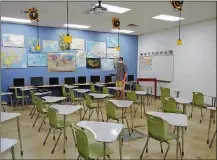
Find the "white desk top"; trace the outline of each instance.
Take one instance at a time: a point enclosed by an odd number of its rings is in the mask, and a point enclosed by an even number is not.
[[[90,91],[90,89],[73,89],[73,90],[78,92],[81,93],[85,93]]]
[[[13,119],[21,115],[20,113],[16,113],[6,112],[1,112],[1,122],[3,122],[7,121],[11,119]]]
[[[27,91],[37,89],[33,87],[23,87],[19,89],[22,91]]]
[[[91,84],[89,83],[77,83],[74,85],[79,86],[86,86]]]
[[[212,110],[216,111],[216,107],[206,107],[206,109],[211,110]]]
[[[181,92],[181,90],[173,89],[171,89],[171,91],[176,92]]]
[[[118,91],[123,89],[123,87],[107,87],[108,89],[112,89]]]
[[[63,115],[68,115],[73,113],[81,109],[83,107],[80,105],[64,105],[54,104],[49,107],[55,108],[58,112],[58,114]]]
[[[1,153],[2,153],[14,146],[17,142],[17,140],[16,139],[12,139],[2,138],[0,139],[1,147]]]
[[[14,93],[10,92],[1,92],[1,96],[8,95],[12,95]]]
[[[33,94],[36,96],[40,96],[48,94],[51,94],[53,92],[49,91],[47,92],[37,92]]]
[[[158,117],[169,123],[170,125],[183,127],[187,127],[188,125],[188,119],[186,115],[182,114],[171,113],[155,112],[146,112],[146,114],[147,114]]]
[[[96,83],[98,84],[94,84],[95,86],[100,87],[104,87],[106,85],[104,84],[100,84]]]
[[[90,131],[94,134],[95,140],[99,142],[114,142],[118,137],[124,127],[124,125],[122,124],[113,123],[103,122],[85,121],[81,121],[76,124],[76,125],[80,127],[84,128]]]
[[[145,91],[135,91],[136,95],[138,95],[143,96],[147,94],[147,92]]]
[[[109,94],[103,94],[97,93],[99,94],[95,93],[89,93],[91,94],[87,94],[95,98],[96,99],[101,99],[105,98],[109,96]]]
[[[64,87],[69,89],[78,88],[78,86],[70,85],[64,85]]]
[[[61,97],[47,96],[43,96],[45,97],[41,97],[45,100],[46,103],[55,103],[59,101],[61,101],[67,98],[65,97]]]
[[[190,104],[190,100],[189,100],[185,98],[174,98],[177,103],[184,104]]]
[[[115,104],[117,107],[122,108],[126,108],[130,107],[133,103],[133,101],[123,100],[107,100]]]

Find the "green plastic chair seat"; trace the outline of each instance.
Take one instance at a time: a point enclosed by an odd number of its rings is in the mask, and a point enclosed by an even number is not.
[[[60,128],[58,129],[63,128],[64,128],[64,120],[57,120],[57,128]],[[65,121],[65,127],[67,127],[73,124],[71,123],[73,122],[68,121]]]
[[[26,95],[24,96],[18,96],[15,98],[19,99],[28,98],[30,97]]]
[[[181,110],[175,109],[169,110],[171,109],[164,109],[164,112],[168,113],[172,113],[183,114],[183,111]]]
[[[83,98],[74,98],[74,101],[83,101]]]
[[[97,103],[93,103],[88,106],[90,108],[99,108]]]
[[[48,112],[48,108],[43,108],[42,110],[42,114],[43,112],[44,114]]]
[[[92,159],[97,159],[101,157],[103,157],[104,153],[103,148],[103,143],[98,142],[94,142],[96,143],[89,144],[89,157]],[[109,155],[113,153],[112,149],[110,147],[106,147],[106,155]]]
[[[3,101],[0,103],[3,105],[7,105],[7,102]]]
[[[167,132],[164,134],[164,139],[162,140],[167,141],[173,140],[177,138],[177,135],[173,133]]]

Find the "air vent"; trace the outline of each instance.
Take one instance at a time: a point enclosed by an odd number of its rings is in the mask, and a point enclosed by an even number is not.
[[[134,24],[128,24],[127,27],[138,27],[138,25]]]

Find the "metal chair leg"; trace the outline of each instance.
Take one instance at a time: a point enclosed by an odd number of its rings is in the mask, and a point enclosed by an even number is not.
[[[102,110],[103,109],[99,108],[101,113],[102,119],[103,123],[104,121]]]
[[[88,121],[89,121],[92,115],[93,111],[94,110],[92,110],[89,116]]]
[[[160,141],[161,153],[163,153],[162,143]]]
[[[55,150],[57,144],[59,140],[62,133],[62,130],[61,130],[58,137],[53,149],[52,150],[51,154],[52,153],[53,154]]]
[[[193,117],[193,112],[195,108],[195,106],[193,104],[192,107],[191,113],[188,118],[189,118],[189,119]]]
[[[80,158],[80,155],[78,155],[77,160],[81,159]]]
[[[209,146],[209,148],[211,148],[215,137],[217,132],[217,131],[216,131],[213,136],[212,140]]]
[[[33,112],[31,116],[31,120],[32,119],[37,109],[35,108],[37,107],[35,107]]]
[[[39,133],[41,129],[41,128],[44,123],[47,116],[48,115],[45,115],[41,124],[38,130]]]
[[[148,144],[149,139],[149,135],[147,138],[147,140],[144,147],[140,156],[140,159],[142,159],[144,152]]]
[[[168,142],[164,142],[168,144],[168,146],[165,154],[163,159],[165,160],[170,147],[170,144]]]
[[[72,133],[75,145],[76,149],[77,148],[77,144],[74,131],[72,126],[70,126]]]
[[[38,114],[33,125],[33,127],[34,127],[37,120],[40,114],[39,112]]]
[[[2,106],[4,113],[5,111],[4,105],[3,104]]]
[[[83,120],[88,110],[87,108],[82,118],[82,120]]]
[[[35,106],[34,104],[33,108],[32,108],[30,113],[29,116],[31,116],[33,111],[34,111],[35,107]]]
[[[207,111],[207,108],[204,113],[204,114],[201,115],[201,118],[200,123],[202,123],[204,117]],[[202,109],[201,107],[201,111],[202,113]]]
[[[48,137],[51,131],[52,127],[50,127],[50,128],[45,139],[43,143],[43,145],[45,145]]]
[[[20,100],[18,98],[16,104],[14,106],[14,112],[15,110],[15,106],[17,107]]]
[[[126,120],[126,121],[128,129],[129,135],[130,137],[131,135],[129,125],[128,121],[126,117],[123,118]]]

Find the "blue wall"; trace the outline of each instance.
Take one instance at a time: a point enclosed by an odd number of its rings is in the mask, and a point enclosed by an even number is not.
[[[2,91],[7,91],[9,87],[13,85],[13,78],[25,78],[25,85],[30,85],[30,77],[34,77],[43,76],[44,78],[44,84],[49,84],[49,77],[59,77],[59,82],[60,84],[64,83],[64,77],[76,77],[76,81],[78,76],[86,76],[88,82],[91,75],[101,75],[101,81],[104,81],[104,76],[110,74],[112,71],[103,71],[100,69],[76,68],[76,72],[48,72],[47,67],[29,67],[24,69],[2,69]],[[128,67],[128,74],[133,74],[136,79],[137,75],[137,64],[138,42],[138,37],[133,35],[120,35],[120,45],[121,49],[120,54],[123,58]],[[25,45],[27,53],[29,53],[28,48],[28,37],[36,37],[36,27],[34,26],[15,24],[1,23],[1,35],[5,33],[15,34],[19,34],[24,35],[25,41]],[[111,33],[106,33],[89,31],[73,30],[68,31],[73,37],[85,39],[85,41],[91,41],[106,42],[106,37],[112,35]],[[59,40],[59,36],[58,33],[66,32],[66,29],[57,28],[43,27],[39,27],[41,46],[42,44],[42,40]]]

